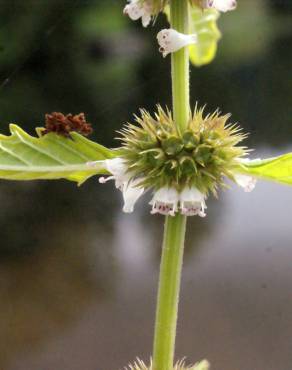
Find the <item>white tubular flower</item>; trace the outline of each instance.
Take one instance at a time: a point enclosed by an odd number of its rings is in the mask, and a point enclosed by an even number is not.
[[[123,210],[125,213],[129,213],[133,212],[135,203],[144,192],[144,188],[138,185],[142,179],[131,179],[131,174],[127,171],[127,167],[124,160],[117,157],[117,158],[105,160],[104,163],[105,168],[113,175],[106,177],[100,177],[99,180],[100,183],[105,183],[110,180],[114,180],[116,188],[123,192],[124,205]]]
[[[164,29],[160,31],[157,35],[157,39],[160,47],[159,50],[162,54],[164,58],[165,57],[170,53],[171,53],[175,52],[184,47],[191,44],[195,44],[197,41],[197,36],[198,35],[194,34],[189,35],[183,34],[175,30],[170,28],[171,29]]]
[[[182,214],[188,216],[192,216],[197,215],[201,217],[205,217],[206,215],[205,210],[207,207],[206,208],[205,198],[207,197],[196,188],[194,187],[186,187],[180,194],[180,210]]]
[[[235,174],[234,177],[237,184],[244,189],[245,192],[250,192],[255,188],[257,180],[254,177],[242,174]]]
[[[224,12],[230,11],[235,9],[237,5],[237,1],[235,0],[205,0],[205,7],[208,8],[213,8],[219,11]]]
[[[100,183],[105,183],[110,180],[114,180],[116,188],[117,188],[122,191],[123,189],[124,183],[129,181],[130,177],[128,173],[127,172],[127,167],[123,159],[122,159],[118,157],[113,159],[108,159],[104,161],[104,165],[108,172],[109,171],[112,175],[113,176],[105,177],[100,177],[99,180]]]
[[[124,184],[123,191],[123,197],[124,201],[123,212],[128,213],[132,213],[134,210],[134,206],[137,200],[142,196],[144,192],[144,188],[143,187],[139,187],[139,184],[140,180],[132,180]]]
[[[178,209],[178,205],[179,197],[178,193],[175,188],[164,187],[159,189],[159,190],[155,192],[153,198],[149,204],[152,205],[152,209],[151,214],[152,214],[161,213],[159,214],[174,216]]]
[[[152,6],[149,0],[129,0],[129,4],[126,5],[123,12],[130,17],[130,19],[135,21],[141,18],[143,27],[147,27],[150,24],[152,16]]]

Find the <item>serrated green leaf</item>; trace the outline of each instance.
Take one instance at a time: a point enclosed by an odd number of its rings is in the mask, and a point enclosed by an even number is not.
[[[289,154],[282,155],[278,157],[270,158],[262,160],[254,160],[246,163],[237,171],[245,174],[251,175],[258,178],[269,180],[284,184],[292,185],[292,153],[287,153]]]
[[[196,66],[201,66],[210,63],[214,58],[216,54],[218,41],[221,38],[221,34],[217,26],[217,20],[220,15],[218,11],[214,9],[202,9],[196,6],[192,6],[191,11],[190,34],[194,33],[198,35],[198,41],[196,44],[189,46],[190,54],[190,59],[192,63]]]
[[[88,162],[103,160],[115,157],[115,151],[106,148],[82,136],[75,132],[72,132],[70,137],[66,137],[51,133],[38,137],[31,136],[16,125],[11,124],[10,127],[11,136],[0,135],[0,178],[11,180],[27,180],[50,179],[66,179],[81,184],[93,175],[106,172],[102,164],[94,166],[88,166]],[[37,133],[40,134],[41,129],[37,129]]]

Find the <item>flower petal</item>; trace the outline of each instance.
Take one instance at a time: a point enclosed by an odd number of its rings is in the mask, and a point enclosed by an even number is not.
[[[160,31],[157,35],[157,37],[158,43],[160,47],[159,50],[163,55],[163,57],[165,57],[170,53],[171,53],[175,52],[184,47],[191,44],[195,44],[197,41],[197,35],[193,34],[191,35],[187,35],[170,28],[171,29],[164,29]]]
[[[230,11],[235,9],[237,5],[237,1],[235,0],[206,0],[206,8],[213,8],[219,11],[224,12]]]
[[[246,175],[240,174],[235,174],[234,177],[237,184],[244,189],[245,192],[250,192],[255,188],[257,180],[254,177]]]
[[[151,18],[151,14],[147,13],[144,13],[142,16],[142,23],[143,27],[147,27],[150,24],[152,16]]]
[[[142,20],[142,26],[147,27],[151,21],[152,15],[152,5],[149,1],[143,0],[145,1],[135,0],[131,0],[128,2],[130,3],[125,6],[124,10],[124,14],[129,15],[130,19],[135,21],[141,18]]]
[[[179,195],[175,188],[164,187],[159,189],[159,190],[155,192],[153,198],[149,204],[152,205],[152,209],[151,214],[161,213],[159,214],[174,216],[177,211],[178,207]]]
[[[140,181],[136,180],[132,180],[127,183],[125,183],[123,189],[122,188],[124,203],[123,211],[126,213],[130,213],[133,212],[136,201],[141,197],[144,192],[144,188],[142,187],[137,186]]]
[[[181,213],[187,216],[192,216],[197,215],[201,217],[205,217],[206,215],[205,211],[206,207],[205,198],[206,198],[205,194],[201,193],[197,188],[193,187],[186,187],[180,194],[180,209]]]
[[[128,15],[130,19],[135,21],[142,17],[143,13],[144,13],[143,8],[137,1],[131,1],[131,3],[127,4],[124,9],[124,14]]]
[[[124,160],[122,158],[116,157],[117,158],[109,159],[105,160],[105,164],[106,168],[113,176],[118,177],[122,177],[126,174],[127,170],[127,167]]]

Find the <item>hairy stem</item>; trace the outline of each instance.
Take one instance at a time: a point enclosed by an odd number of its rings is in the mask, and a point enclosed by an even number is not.
[[[189,84],[189,50],[187,46],[174,53],[171,55],[172,83],[173,111],[174,121],[180,131],[184,131],[187,127],[189,116],[190,103]],[[189,33],[189,5],[187,0],[171,0],[170,11],[171,27],[179,32],[187,34]]]
[[[184,244],[186,225],[186,217],[178,214],[174,217],[167,216],[165,223],[165,227],[160,271],[160,275],[157,304],[153,354],[153,370],[173,370],[178,308],[179,296],[183,258]],[[173,109],[174,121],[179,131],[183,132],[187,127],[189,116],[189,59],[188,48],[183,48],[172,55],[172,81]],[[171,18],[171,27],[182,33],[188,33],[189,7],[188,0],[171,0],[170,4]]]
[[[186,218],[179,214],[174,217],[166,217],[162,256],[160,270],[160,278],[156,317],[155,334],[153,360],[153,370],[173,370],[177,318],[180,284],[183,258],[184,242],[186,222]]]

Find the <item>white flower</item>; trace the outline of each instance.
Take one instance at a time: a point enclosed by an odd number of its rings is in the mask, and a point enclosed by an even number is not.
[[[141,18],[143,27],[147,27],[151,21],[152,13],[152,6],[149,0],[129,0],[129,4],[126,5],[124,9],[124,14],[128,15],[131,19],[135,21]]]
[[[201,217],[205,217],[206,215],[205,210],[207,207],[206,208],[205,198],[207,197],[196,188],[194,187],[186,187],[180,194],[180,210],[182,214],[188,216],[192,216],[197,215]]]
[[[112,174],[112,176],[106,177],[100,177],[99,180],[100,183],[105,183],[110,180],[115,180],[115,187],[122,191],[125,182],[128,182],[130,178],[129,174],[127,172],[127,167],[124,160],[118,157],[113,159],[108,159],[104,161],[103,161],[105,169]]]
[[[104,166],[112,175],[107,177],[100,177],[99,180],[100,183],[105,183],[110,180],[115,180],[115,187],[122,191],[123,195],[124,203],[123,211],[126,213],[130,213],[133,212],[135,203],[144,192],[144,188],[140,186],[141,179],[132,179],[131,175],[128,171],[127,165],[126,165],[124,160],[118,157],[113,159],[108,159],[104,161],[103,160]]]
[[[151,214],[157,214],[175,216],[176,212],[180,212],[183,216],[195,216],[206,217],[206,195],[193,186],[187,186],[179,193],[175,188],[166,186],[156,190],[150,203],[152,206]],[[123,211],[126,213],[132,213],[136,202],[143,194],[145,190],[141,184],[143,181],[143,177],[135,176],[129,171],[125,160],[119,157],[116,158],[86,163],[90,167],[100,169],[105,169],[112,175],[105,177],[99,177],[99,183],[105,183],[110,180],[114,180],[116,187],[122,192],[124,202]],[[257,180],[251,176],[239,173],[234,173],[234,179],[238,185],[242,187],[245,192],[251,192],[255,187]],[[249,161],[248,159],[240,159],[239,162],[242,163]]]
[[[242,174],[234,174],[234,177],[237,184],[244,189],[245,192],[251,192],[255,187],[257,181],[254,177]]]
[[[234,173],[234,178],[237,184],[244,189],[245,192],[251,192],[255,187],[257,182],[256,178],[253,177],[248,175],[238,173]],[[262,160],[259,158],[255,159],[243,158],[239,158],[238,161],[241,165],[254,163],[255,164]]]
[[[224,12],[230,11],[235,9],[237,5],[237,1],[235,0],[205,0],[205,8],[213,8],[219,11]]]
[[[155,192],[153,198],[149,204],[152,205],[152,209],[151,214],[152,214],[161,213],[159,214],[174,216],[178,209],[178,208],[179,195],[175,188],[164,187],[159,189],[159,190]]]
[[[165,57],[170,53],[171,53],[175,52],[184,47],[191,44],[195,44],[197,41],[197,35],[195,34],[187,35],[170,28],[171,29],[164,29],[160,31],[157,35],[157,39],[160,47],[159,50],[162,54],[164,58]]]
[[[144,192],[144,188],[138,185],[142,181],[137,179],[135,180],[130,180],[129,182],[125,183],[122,191],[123,193],[124,204],[123,208],[123,212],[128,213],[132,213],[134,210],[134,206],[137,200],[142,196]]]

